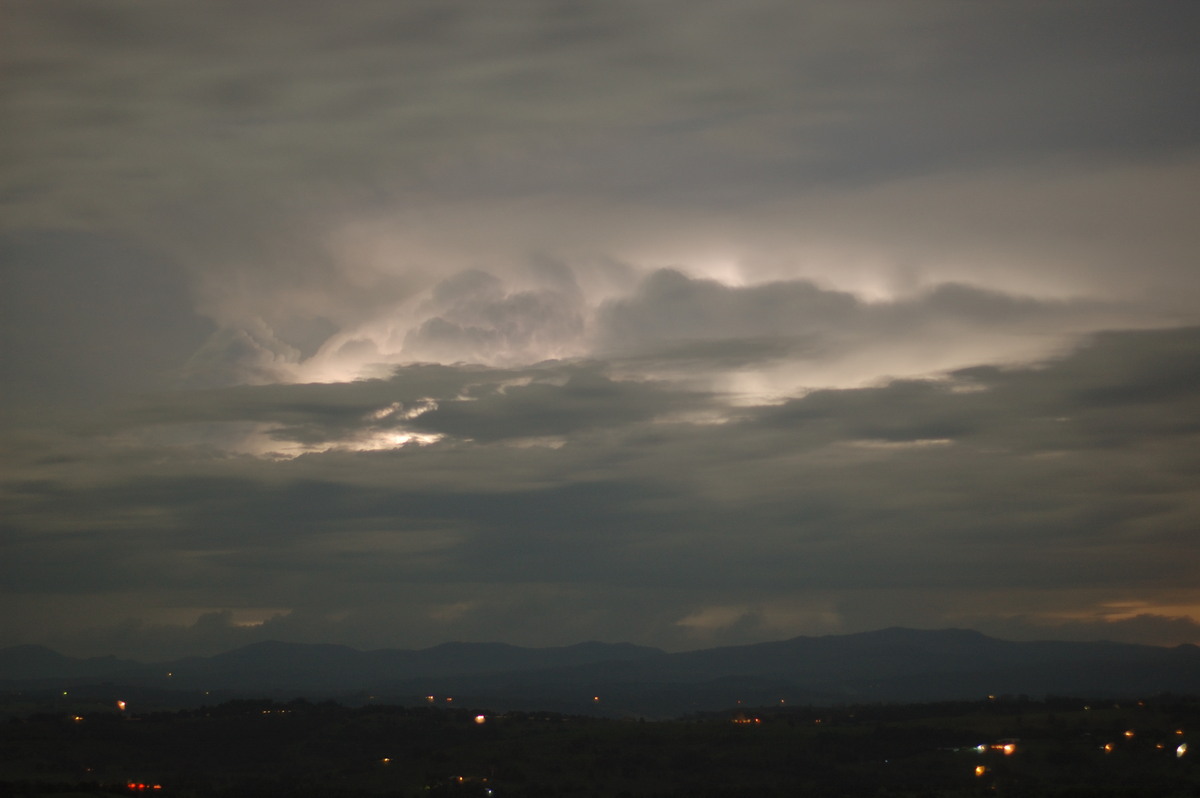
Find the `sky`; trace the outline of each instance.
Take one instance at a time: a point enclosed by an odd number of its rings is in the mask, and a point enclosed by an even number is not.
[[[1115,640],[1162,645],[1200,642],[1200,11],[1195,3],[710,0],[351,0],[0,0],[0,645],[45,644],[67,653],[156,659],[217,652],[264,639],[412,649],[460,639],[537,646],[621,640],[679,650],[901,626],[971,628],[1009,639]]]

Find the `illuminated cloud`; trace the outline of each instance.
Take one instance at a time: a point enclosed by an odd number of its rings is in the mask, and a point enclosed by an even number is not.
[[[1200,597],[1193,584],[1198,350],[1200,131],[1200,11],[1192,4],[910,4],[518,1],[501,7],[457,2],[265,3],[6,2],[5,168],[0,173],[3,586],[21,610],[4,613],[0,636],[103,653],[206,650],[270,636],[380,646],[491,638],[536,645],[602,637],[677,647],[899,625],[964,625],[1016,635],[1114,636],[1165,643],[1194,640]]]

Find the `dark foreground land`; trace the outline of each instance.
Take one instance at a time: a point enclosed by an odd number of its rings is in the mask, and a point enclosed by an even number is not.
[[[182,710],[143,712],[110,706],[18,701],[9,695],[0,740],[0,795],[318,796],[604,796],[998,796],[1125,797],[1200,796],[1200,699],[1168,696],[1142,701],[1023,700],[999,698],[973,702],[816,708],[777,706],[650,722],[523,712],[497,715],[439,704],[411,707],[241,700]]]

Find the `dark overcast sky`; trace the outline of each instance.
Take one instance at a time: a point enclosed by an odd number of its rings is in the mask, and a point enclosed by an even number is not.
[[[0,336],[1,644],[44,643],[70,653],[158,657],[211,652],[265,638],[407,648],[465,639],[552,646],[599,638],[682,649],[895,626],[975,628],[1004,637],[1200,643],[1200,3],[599,0],[595,1],[0,0]]]

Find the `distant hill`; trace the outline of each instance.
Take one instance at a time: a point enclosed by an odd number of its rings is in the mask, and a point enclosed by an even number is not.
[[[86,678],[102,677],[142,667],[140,663],[108,656],[83,659],[68,657],[44,646],[32,645],[23,645],[0,649],[0,683],[14,681],[34,681],[43,679]]]
[[[219,692],[240,695],[343,696],[368,692],[403,704],[425,695],[458,696],[479,706],[640,715],[668,715],[744,704],[933,701],[996,695],[1077,695],[1123,697],[1169,692],[1200,693],[1200,647],[1187,645],[1170,648],[1101,642],[1009,642],[964,629],[928,631],[895,628],[866,633],[796,638],[784,641],[674,653],[628,644],[587,643],[557,648],[526,648],[498,643],[449,643],[427,649],[359,651],[345,646],[262,642],[214,656],[145,664],[108,658],[74,659],[35,645],[0,649],[0,687],[16,688],[68,681],[82,684],[108,682],[146,688]]]

